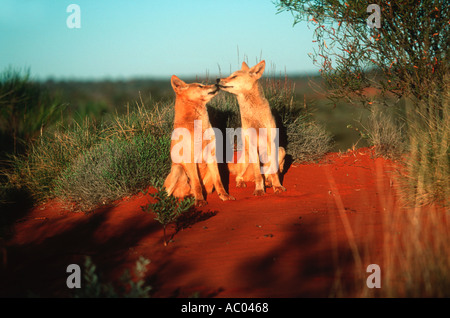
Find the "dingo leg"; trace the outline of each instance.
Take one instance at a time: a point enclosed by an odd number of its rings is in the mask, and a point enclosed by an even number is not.
[[[198,207],[206,205],[207,203],[204,198],[202,188],[200,181],[199,176],[197,165],[196,163],[184,163],[186,173],[190,181],[192,192],[194,196],[195,200],[195,206],[199,206]]]
[[[217,163],[208,163],[207,165],[209,173],[215,188],[219,196],[222,201],[231,200],[235,200],[235,198],[229,195],[224,188],[224,187],[221,180],[220,175],[218,168]]]

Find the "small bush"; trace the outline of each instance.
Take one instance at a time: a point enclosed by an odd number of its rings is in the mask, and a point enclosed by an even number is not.
[[[366,128],[366,136],[370,145],[374,146],[376,155],[386,158],[393,159],[399,158],[407,150],[407,146],[405,138],[405,125],[394,120],[393,116],[389,114],[387,108],[384,112],[378,107],[373,106],[370,110],[370,114],[368,120],[368,124]]]
[[[231,94],[224,92],[220,92],[217,96],[208,103],[207,107],[208,111],[208,115],[212,126],[219,129],[224,132],[226,128],[236,128],[241,127],[241,121],[238,102],[235,96]]]
[[[292,122],[287,125],[287,137],[288,135],[287,153],[291,155],[294,162],[305,162],[317,160],[331,150],[332,146],[332,137],[325,129],[325,128],[311,121],[308,121],[307,118],[300,116]]]
[[[163,180],[170,170],[169,152],[170,146],[170,137],[154,137],[150,135],[138,135],[129,140],[116,139],[112,141],[105,142],[82,153],[62,173],[60,177],[56,180],[54,192],[57,197],[76,204],[81,210],[89,210],[101,203],[105,204],[124,196],[129,195],[150,185],[156,180]]]
[[[180,200],[171,195],[168,195],[165,189],[160,188],[156,193],[150,194],[152,197],[156,198],[156,203],[150,203],[146,206],[142,207],[143,211],[148,213],[152,212],[156,214],[155,220],[161,223],[163,226],[164,245],[167,246],[168,242],[166,238],[166,226],[171,223],[175,222],[182,213],[188,210],[194,205],[195,199],[190,197],[185,198],[182,200]]]
[[[317,160],[330,150],[332,146],[332,140],[331,136],[324,127],[315,122],[305,105],[301,105],[299,100],[295,98],[295,86],[293,82],[289,80],[287,76],[283,77],[268,77],[263,83],[263,87],[265,95],[270,105],[280,132],[280,145],[286,147],[286,152],[291,155],[294,162],[304,162]]]

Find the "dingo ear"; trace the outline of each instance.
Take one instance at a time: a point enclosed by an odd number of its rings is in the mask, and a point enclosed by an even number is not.
[[[241,71],[242,70],[248,70],[249,68],[245,61],[242,63]]]
[[[249,69],[249,72],[254,74],[253,75],[258,79],[261,77],[264,71],[265,67],[265,60],[263,60],[256,65]]]
[[[174,90],[176,91],[186,86],[186,83],[177,77],[178,76],[173,75],[171,78],[171,84]]]

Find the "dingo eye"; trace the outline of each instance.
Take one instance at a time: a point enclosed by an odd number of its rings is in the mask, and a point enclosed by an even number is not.
[[[204,88],[204,85],[199,84],[198,87],[200,88]]]
[[[231,79],[233,79],[237,77],[237,75],[235,75],[230,78]]]

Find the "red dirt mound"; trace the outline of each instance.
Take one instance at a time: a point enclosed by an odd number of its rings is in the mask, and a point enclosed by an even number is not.
[[[88,214],[69,212],[54,202],[34,208],[15,224],[14,235],[6,244],[7,259],[5,268],[1,271],[0,296],[5,297],[36,295],[46,297],[69,296],[71,291],[66,287],[67,265],[74,263],[83,267],[85,256],[90,255],[104,281],[117,281],[125,269],[132,269],[140,255],[150,260],[146,280],[152,288],[152,297],[187,297],[195,294],[204,297],[326,297],[335,295],[339,292],[362,288],[356,278],[370,263],[379,264],[383,245],[383,206],[386,195],[394,191],[393,183],[394,167],[389,161],[374,157],[370,148],[342,154],[330,154],[319,164],[291,165],[281,181],[288,191],[275,195],[270,188],[263,197],[253,197],[254,184],[248,184],[246,188],[235,188],[234,179],[230,176],[229,191],[237,200],[222,202],[214,192],[207,198],[208,205],[182,216],[177,226],[169,226],[167,232],[173,240],[164,247],[162,226],[140,208],[152,200],[149,195],[139,194]],[[355,249],[371,251],[367,265],[364,258],[361,268],[355,268]]]

